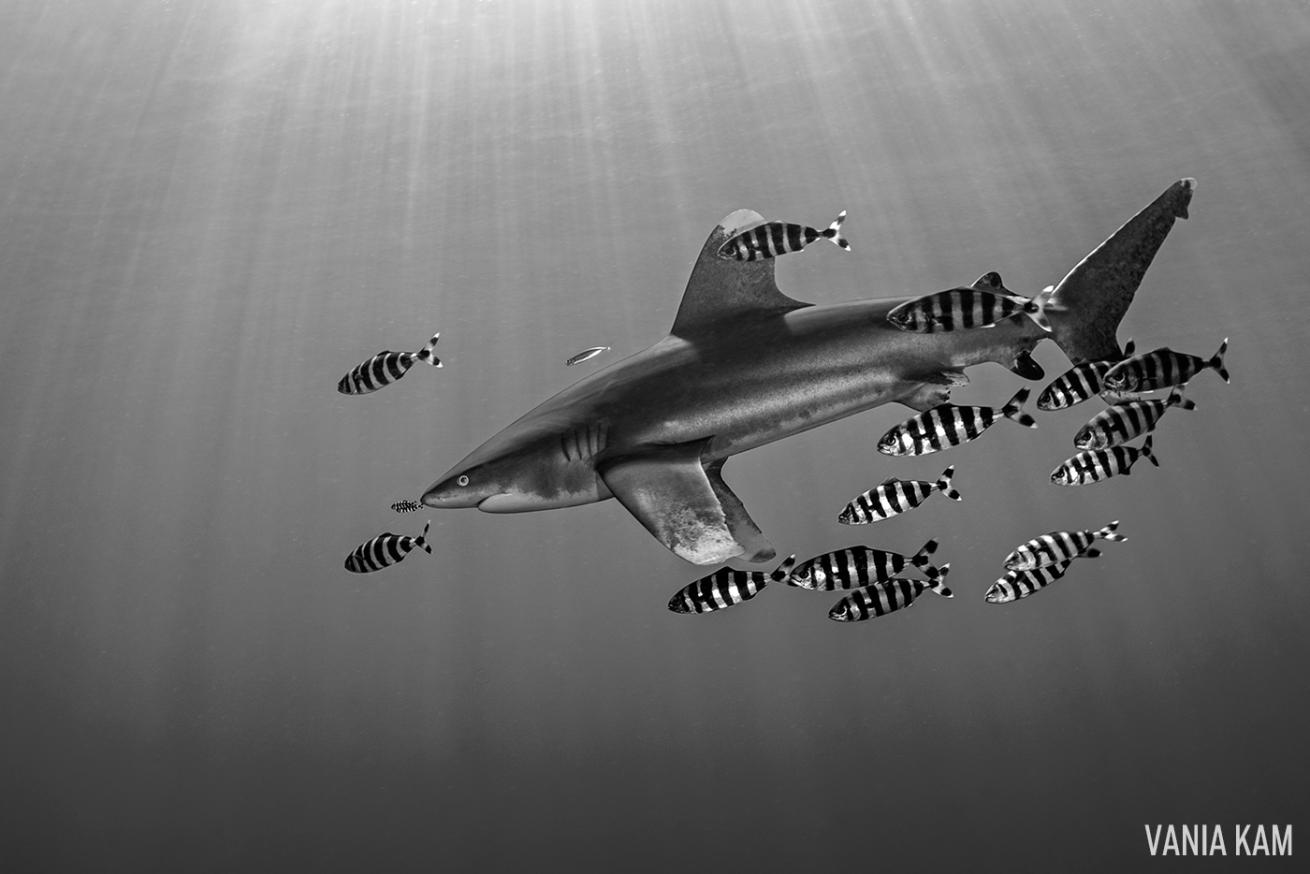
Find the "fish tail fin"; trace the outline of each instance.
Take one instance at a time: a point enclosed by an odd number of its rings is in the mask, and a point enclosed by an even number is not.
[[[1224,364],[1223,358],[1227,350],[1228,344],[1228,338],[1225,338],[1215,355],[1207,362],[1208,366],[1214,368],[1226,384],[1230,382],[1229,374]]]
[[[1080,557],[1087,558],[1099,558],[1102,553],[1098,548],[1093,547],[1089,547],[1080,554]]]
[[[940,570],[932,564],[929,558],[937,549],[939,543],[934,539],[929,539],[921,549],[910,558],[910,564],[919,569],[932,580],[937,580],[940,575]]]
[[[949,498],[955,501],[961,501],[962,497],[959,492],[953,488],[952,479],[955,468],[953,465],[946,468],[938,479],[934,484],[934,488],[940,491]]]
[[[1160,465],[1158,459],[1154,454],[1152,450],[1152,436],[1148,436],[1140,448],[1140,454],[1150,460],[1154,466],[1159,467]]]
[[[1030,395],[1030,390],[1026,387],[1020,389],[1009,402],[1004,405],[1001,410],[1002,415],[1026,427],[1036,428],[1037,424],[1031,416],[1022,412],[1022,406]]]
[[[1184,397],[1183,389],[1180,386],[1171,391],[1166,401],[1166,407],[1178,406],[1182,409],[1187,410],[1193,410],[1197,407],[1193,401]]]
[[[426,538],[429,532],[430,526],[430,519],[425,524],[424,529],[417,539],[416,544],[422,547],[428,554],[432,553],[431,547]]]
[[[437,331],[423,349],[415,353],[418,360],[425,362],[432,366],[440,368],[444,366],[439,358],[435,355],[435,349],[441,333]]]
[[[948,574],[951,566],[949,562],[937,567],[938,576],[932,579],[928,583],[928,588],[945,598],[953,598],[954,596],[952,591],[943,584]]]
[[[1103,527],[1094,531],[1092,536],[1096,539],[1101,539],[1114,542],[1122,542],[1128,539],[1124,536],[1115,532],[1120,524],[1119,520],[1115,520]]]
[[[796,555],[792,554],[782,561],[776,569],[772,573],[769,579],[774,582],[781,582],[789,578],[792,569],[795,563]]]
[[[1177,220],[1188,216],[1188,207],[1196,187],[1196,179],[1186,178],[1177,181],[1092,251],[1059,282],[1046,308],[1053,330],[1051,336],[1073,364],[1114,358],[1121,353],[1116,338],[1117,328],[1128,310],[1147,270]]]
[[[847,216],[847,212],[843,210],[839,214],[835,220],[830,224],[828,228],[821,232],[821,236],[830,239],[837,246],[846,251],[850,251],[851,247],[846,239],[840,235],[840,229]]]

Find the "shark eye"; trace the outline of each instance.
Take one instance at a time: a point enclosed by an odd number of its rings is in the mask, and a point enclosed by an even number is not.
[[[466,475],[460,475],[457,480],[457,484],[461,487],[467,486],[469,483],[469,477]]]

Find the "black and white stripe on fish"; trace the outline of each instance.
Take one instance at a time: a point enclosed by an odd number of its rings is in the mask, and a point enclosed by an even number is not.
[[[411,551],[418,546],[431,555],[432,550],[426,539],[430,526],[429,520],[419,536],[415,537],[387,532],[373,538],[356,548],[345,560],[345,569],[355,573],[365,573],[377,571],[401,561]]]
[[[1148,436],[1140,448],[1128,446],[1115,446],[1104,450],[1084,451],[1066,460],[1051,473],[1051,481],[1057,485],[1076,486],[1099,482],[1119,474],[1129,474],[1134,463],[1141,457],[1145,457],[1158,467],[1160,463],[1152,451],[1152,437]]]
[[[793,554],[783,561],[772,573],[767,575],[762,571],[744,571],[726,567],[691,583],[675,594],[668,603],[668,610],[679,614],[712,612],[742,603],[754,597],[769,582],[781,582],[787,578],[795,562]]]
[[[846,217],[844,209],[829,227],[822,232],[811,227],[777,221],[761,224],[733,236],[719,250],[719,257],[741,261],[753,261],[773,258],[779,255],[800,251],[808,244],[819,239],[828,239],[843,250],[850,251],[850,245],[840,234],[840,228]]]
[[[1031,392],[1023,387],[1000,409],[982,406],[959,406],[948,403],[938,405],[905,421],[886,432],[879,441],[877,449],[881,453],[895,456],[924,455],[974,440],[1003,416],[1026,427],[1037,428],[1036,422],[1020,408]]]
[[[843,622],[859,622],[909,607],[924,590],[931,590],[945,598],[954,598],[953,593],[943,583],[949,573],[950,562],[939,567],[939,577],[928,581],[900,578],[877,582],[867,587],[855,590],[835,604],[828,613],[831,620]]]
[[[1116,533],[1119,524],[1117,520],[1096,530],[1056,531],[1038,536],[1017,547],[1006,559],[1004,563],[1008,570],[1026,571],[1067,561],[1082,556],[1095,558],[1100,554],[1091,546],[1098,538],[1113,542],[1122,542],[1128,538]]]
[[[1208,360],[1162,347],[1147,353],[1129,358],[1117,364],[1106,373],[1103,379],[1104,387],[1113,391],[1126,392],[1146,391],[1185,385],[1192,378],[1204,369],[1214,369],[1227,384],[1230,380],[1223,359],[1229,345],[1226,337],[1216,353]]]
[[[1170,407],[1177,406],[1185,410],[1195,410],[1195,403],[1185,398],[1180,388],[1176,388],[1164,399],[1150,399],[1129,401],[1111,406],[1091,418],[1075,435],[1074,444],[1078,449],[1089,450],[1104,449],[1125,443],[1154,429],[1159,420]]]
[[[934,492],[939,491],[956,502],[962,500],[960,493],[953,488],[952,481],[955,466],[948,466],[936,482],[932,482],[891,478],[851,500],[839,515],[838,522],[844,524],[863,524],[883,520],[916,507]]]
[[[416,363],[421,361],[438,368],[443,367],[442,363],[435,355],[434,351],[440,335],[438,331],[424,348],[416,352],[401,352],[383,351],[358,365],[339,381],[337,389],[342,394],[362,394],[376,391],[401,378]]]
[[[909,557],[899,553],[862,546],[856,546],[830,552],[810,559],[796,567],[786,581],[790,585],[804,589],[825,591],[859,588],[890,579],[910,566],[917,568],[930,579],[936,579],[941,571],[928,560],[938,547],[936,539],[930,539],[917,553]]]

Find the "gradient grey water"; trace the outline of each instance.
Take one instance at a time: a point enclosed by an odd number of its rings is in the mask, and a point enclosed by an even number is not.
[[[0,864],[6,871],[465,870],[1151,870],[1143,823],[1291,823],[1307,828],[1307,641],[1305,324],[1310,312],[1310,13],[1303,2],[501,2],[7,1],[0,4],[0,727]],[[941,290],[993,269],[1028,294],[1048,284],[1182,175],[1200,179],[1191,217],[1167,239],[1120,334],[1208,356],[1229,335],[1231,388],[1206,372],[1192,390],[1197,412],[1170,411],[1156,437],[1163,468],[1078,491],[1047,484],[1087,408],[1041,416],[1035,433],[1002,422],[977,443],[925,459],[884,459],[873,446],[902,408],[867,413],[733,459],[726,477],[782,553],[810,554],[863,541],[908,551],[937,535],[958,597],[848,628],[824,618],[835,597],[779,589],[722,615],[675,617],[664,603],[699,572],[658,546],[616,503],[502,518],[461,510],[391,514],[496,429],[573,380],[663,336],[705,235],[736,207],[821,226],[846,207],[853,255],[819,244],[777,266],[784,291],[820,303]],[[1128,538],[1032,599],[1001,609],[981,601],[1006,552],[1035,533],[1120,518]],[[834,517],[850,496],[889,475],[932,478],[953,462],[964,504],[940,500],[870,529],[843,529]],[[333,388],[344,371],[381,348],[414,349],[439,329],[444,371],[417,370],[377,395],[343,398]],[[435,552],[366,578],[342,571],[345,553],[382,529],[415,533],[430,515]],[[997,404],[1021,381],[989,365],[956,400]],[[563,359],[597,343],[615,347],[579,372]],[[1037,356],[1053,377],[1065,360],[1046,343]]]

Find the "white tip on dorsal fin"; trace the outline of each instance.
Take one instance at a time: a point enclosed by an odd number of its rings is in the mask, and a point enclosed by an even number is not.
[[[723,219],[709,236],[694,266],[671,331],[675,335],[684,336],[728,318],[772,311],[783,312],[810,305],[785,296],[777,287],[774,280],[775,260],[739,261],[718,257],[718,252],[725,242],[741,232],[764,222],[763,216],[749,210],[738,210]]]

